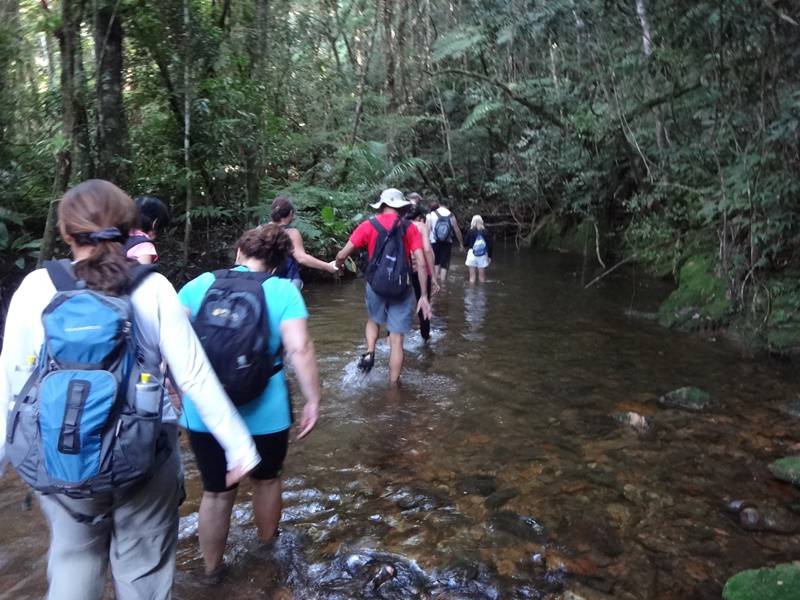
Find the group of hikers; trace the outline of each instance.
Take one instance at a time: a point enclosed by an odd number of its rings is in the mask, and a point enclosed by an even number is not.
[[[414,311],[419,313],[422,337],[430,337],[431,295],[437,294],[449,268],[454,237],[466,251],[471,283],[484,282],[492,245],[480,216],[473,217],[469,232],[462,237],[456,218],[446,207],[434,205],[426,212],[418,195],[387,188],[372,206],[378,213],[358,226],[331,263],[306,254],[300,233],[291,226],[295,210],[289,198],[277,197],[272,205],[271,221],[246,231],[237,242],[235,266],[196,276],[178,291],[154,269],[159,257],[154,242],[169,222],[169,210],[157,197],[140,195],[135,201],[111,182],[90,179],[67,191],[58,204],[59,231],[73,258],[53,261],[26,276],[13,296],[7,314],[0,363],[0,473],[8,460],[22,479],[35,490],[49,527],[48,594],[49,600],[100,599],[110,566],[117,599],[158,599],[170,597],[175,567],[179,506],[185,496],[178,439],[179,425],[185,429],[203,483],[198,534],[206,575],[214,581],[224,569],[223,557],[239,481],[248,475],[254,484],[253,512],[259,538],[267,543],[277,534],[281,511],[281,472],[293,423],[300,440],[314,429],[319,414],[320,383],[314,346],[308,331],[308,312],[301,293],[300,265],[336,273],[355,250],[366,250],[367,347],[358,364],[365,373],[372,368],[381,325],[389,331],[391,384],[398,383],[403,360],[403,337],[411,328]],[[297,424],[294,419],[284,364],[290,364],[305,402]]]

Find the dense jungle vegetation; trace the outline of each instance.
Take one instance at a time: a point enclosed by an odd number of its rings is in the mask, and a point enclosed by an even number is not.
[[[800,346],[800,44],[800,5],[790,0],[448,0],[2,0],[0,14],[0,274],[8,283],[53,251],[53,201],[68,185],[90,177],[110,178],[132,194],[152,192],[168,201],[176,218],[166,251],[175,276],[213,250],[225,247],[244,226],[262,217],[273,195],[289,191],[302,209],[299,222],[310,247],[329,256],[375,193],[386,184],[446,199],[464,216],[479,210],[491,225],[515,237],[517,243],[557,246],[583,252],[602,269],[633,260],[660,276],[675,277],[680,286],[659,312],[664,324],[691,328],[737,326],[776,352]]]

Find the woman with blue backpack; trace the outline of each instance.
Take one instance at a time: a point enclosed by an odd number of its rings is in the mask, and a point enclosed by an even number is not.
[[[69,190],[59,202],[58,217],[61,236],[71,249],[73,261],[49,261],[24,279],[10,302],[0,363],[0,466],[8,458],[21,478],[36,490],[50,530],[48,562],[48,600],[99,600],[103,595],[110,566],[117,600],[166,599],[171,595],[178,530],[178,507],[184,495],[176,423],[166,418],[162,363],[166,363],[176,384],[193,397],[196,408],[225,451],[226,480],[232,485],[261,462],[253,440],[213,371],[171,284],[149,266],[127,259],[123,247],[130,231],[137,225],[137,207],[126,193],[105,180],[89,180]]]
[[[179,292],[180,300],[190,313],[195,331],[222,383],[241,415],[263,460],[250,474],[254,486],[253,513],[259,539],[266,542],[276,535],[281,513],[281,471],[288,447],[290,428],[293,422],[290,394],[283,368],[285,359],[291,362],[302,393],[306,400],[297,428],[297,439],[303,439],[315,427],[320,403],[320,385],[314,347],[307,328],[308,313],[300,291],[291,281],[278,275],[292,251],[292,241],[282,225],[271,223],[244,232],[237,245],[236,267],[203,274],[186,284]],[[237,486],[225,480],[225,449],[216,441],[191,392],[184,397],[182,423],[189,432],[189,441],[196,458],[204,489],[199,511],[199,541],[207,576],[216,581],[224,570],[223,558]]]
[[[476,279],[482,283],[485,282],[485,272],[491,262],[491,257],[493,246],[492,241],[484,225],[483,218],[479,215],[474,215],[471,221],[470,228],[464,239],[465,247],[468,249],[465,264],[469,270],[469,283],[475,283]]]

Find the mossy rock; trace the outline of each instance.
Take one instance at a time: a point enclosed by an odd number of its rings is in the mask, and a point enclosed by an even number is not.
[[[716,262],[712,256],[698,255],[687,260],[681,268],[678,279],[678,288],[672,292],[659,309],[659,322],[665,326],[684,330],[693,331],[711,326],[718,327],[726,324],[732,311],[732,304],[728,296],[727,286],[724,280],[716,274]]]
[[[794,352],[800,349],[800,271],[787,271],[772,277],[768,284],[769,300],[766,340],[767,345],[770,351],[780,354],[786,354]],[[762,307],[765,312],[768,307]]]
[[[785,457],[772,462],[768,467],[769,471],[777,478],[800,487],[800,456],[794,456],[792,457]]]
[[[684,387],[672,391],[660,397],[657,401],[664,406],[694,411],[700,411],[709,407],[712,403],[712,399],[708,393],[696,387]]]
[[[788,563],[779,565],[773,568],[766,568],[743,571],[730,578],[723,589],[723,600],[796,600],[800,594],[800,563]]]

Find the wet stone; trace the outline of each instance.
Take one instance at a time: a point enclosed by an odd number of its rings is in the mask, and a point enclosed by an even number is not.
[[[487,475],[470,475],[459,478],[457,484],[457,488],[462,495],[472,495],[489,496],[497,490],[496,477]]]
[[[672,391],[660,397],[658,401],[660,404],[669,408],[676,408],[693,411],[701,411],[711,406],[712,402],[710,395],[706,392],[696,387],[683,387]]]
[[[508,511],[501,511],[493,514],[490,518],[490,522],[495,529],[526,541],[543,542],[546,537],[544,527],[533,518],[522,516],[516,513]]]
[[[777,478],[800,487],[800,456],[792,456],[779,459],[771,463],[768,468],[773,475]]]
[[[795,399],[788,402],[782,407],[782,411],[786,414],[792,417],[796,418],[800,418],[800,399]]]
[[[409,510],[430,511],[450,504],[450,499],[446,494],[438,490],[432,488],[420,486],[404,486],[386,497],[403,510]]]
[[[500,508],[510,500],[519,494],[519,490],[516,488],[507,488],[498,490],[488,496],[484,503],[485,507],[490,510],[497,510]]]

